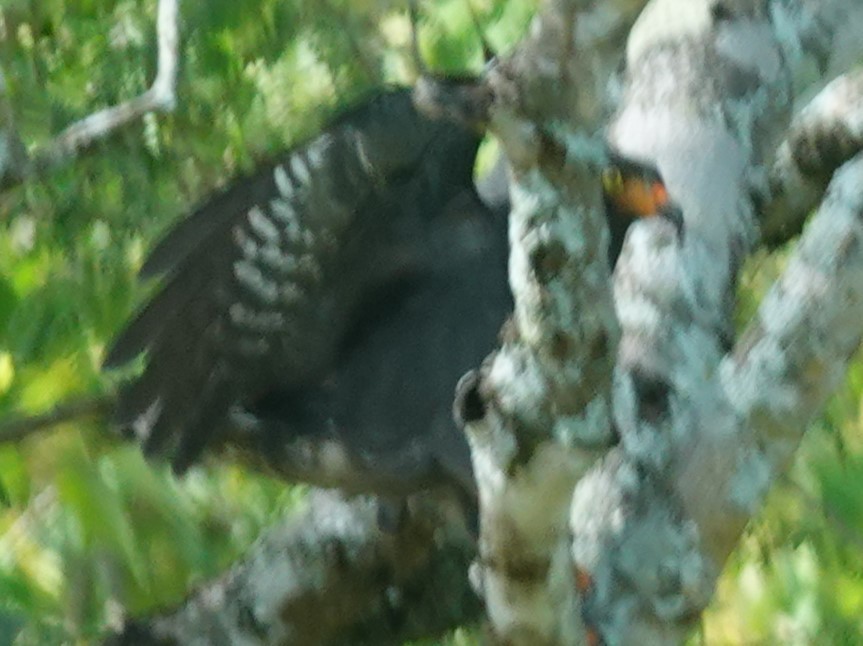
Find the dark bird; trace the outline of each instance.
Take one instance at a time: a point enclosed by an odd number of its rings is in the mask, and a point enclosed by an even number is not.
[[[159,242],[140,271],[143,278],[164,275],[162,287],[120,334],[106,356],[105,367],[122,366],[141,353],[147,353],[143,373],[120,389],[115,421],[141,438],[146,454],[168,455],[176,472],[183,472],[208,445],[216,444],[237,419],[251,421],[263,447],[275,447],[291,436],[334,437],[375,468],[381,482],[370,483],[369,491],[404,483],[405,490],[446,477],[471,490],[473,483],[468,446],[452,420],[451,404],[456,381],[495,348],[498,329],[513,306],[507,280],[507,206],[502,199],[492,211],[477,195],[472,176],[480,134],[468,125],[430,118],[414,109],[409,89],[385,92],[339,117],[324,132],[210,198]]]
[[[212,196],[161,240],[140,270],[143,278],[163,276],[162,286],[120,334],[106,356],[105,367],[121,366],[145,352],[143,374],[121,387],[114,420],[136,434],[148,455],[168,455],[176,472],[183,472],[207,448],[236,433],[253,436],[256,449],[275,466],[291,438],[335,439],[367,477],[362,488],[369,492],[400,495],[446,480],[470,496],[474,489],[469,450],[450,413],[455,385],[464,373],[480,364],[497,343],[497,333],[513,306],[507,278],[507,185],[500,170],[481,200],[473,183],[473,168],[480,135],[469,119],[433,118],[416,110],[409,89],[387,91],[338,117],[324,132]],[[628,225],[637,218],[674,212],[657,171],[614,154],[602,177],[612,237],[609,259],[615,263]]]
[[[671,199],[662,177],[656,167],[626,157],[614,151],[609,151],[609,162],[602,170],[601,177],[604,203],[611,236],[609,251],[609,261],[613,270],[622,249],[628,227],[639,219],[653,217],[663,217],[669,220],[676,228],[680,240],[683,235],[683,218],[680,209]]]

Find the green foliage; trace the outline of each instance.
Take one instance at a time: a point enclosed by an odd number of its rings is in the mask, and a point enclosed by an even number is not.
[[[120,132],[65,169],[0,195],[0,415],[44,409],[74,394],[107,392],[113,383],[98,370],[105,346],[149,290],[135,283],[135,272],[156,237],[199,199],[232,175],[251,170],[255,161],[310,135],[339,108],[381,84],[410,81],[416,73],[409,51],[409,27],[402,0],[205,0],[183,3],[182,58],[177,111],[171,115],[150,116]],[[0,445],[0,644],[81,643],[99,634],[122,611],[136,613],[179,600],[190,586],[223,570],[271,521],[299,502],[302,492],[223,462],[203,465],[178,482],[162,466],[147,464],[135,448],[113,438],[103,422],[69,424],[15,445]],[[863,362],[857,361],[838,395],[811,429],[788,480],[780,484],[732,558],[701,634],[708,643],[859,643],[863,634]],[[142,92],[154,75],[154,0],[3,0],[0,54],[21,136],[31,147],[43,144],[77,118]],[[482,64],[480,45],[466,0],[424,3],[419,42],[426,62],[435,71],[478,71]],[[521,37],[536,0],[471,0],[492,46],[505,52]],[[738,322],[746,322],[783,261],[781,257],[758,256],[742,281]],[[461,629],[446,644],[477,644],[477,635]]]
[[[256,161],[309,136],[343,106],[385,83],[408,83],[416,73],[410,54],[409,24],[402,0],[246,0],[209,0],[182,3],[182,54],[176,111],[169,115],[151,115],[117,133],[65,168],[0,195],[0,414],[41,411],[72,396],[110,391],[119,376],[99,372],[105,347],[151,288],[136,284],[135,273],[156,237],[205,195],[232,176],[252,170]],[[163,465],[146,464],[136,448],[113,436],[104,421],[68,424],[15,445],[0,445],[0,644],[47,644],[90,642],[123,612],[139,613],[180,600],[191,586],[224,570],[268,524],[299,503],[301,490],[214,459],[177,481]],[[144,92],[154,75],[156,0],[4,0],[0,5],[0,55],[20,136],[32,149],[46,143],[76,119]],[[424,4],[420,36],[427,65],[437,70],[479,70],[481,45],[463,0]],[[516,38],[525,26],[534,1],[496,2],[474,0],[476,11],[491,33]]]
[[[702,642],[709,644],[859,644],[863,638],[863,446],[863,354],[853,362],[844,383],[806,435],[790,472],[772,490],[764,510],[752,523],[725,570],[716,597],[703,622]],[[785,265],[787,250],[769,256],[762,252],[754,256],[742,278],[738,302],[738,323],[741,328],[753,315],[761,298]]]

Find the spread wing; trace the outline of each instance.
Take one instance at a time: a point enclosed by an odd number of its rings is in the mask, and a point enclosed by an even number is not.
[[[120,389],[116,421],[137,431],[148,453],[172,453],[175,470],[183,471],[200,453],[231,407],[278,387],[292,389],[319,381],[333,366],[366,302],[431,262],[424,244],[430,226],[453,195],[469,186],[479,136],[452,123],[428,119],[415,111],[408,90],[395,90],[380,95],[338,119],[320,135],[213,196],[162,240],[144,265],[142,276],[165,275],[163,286],[117,338],[107,356],[105,367],[119,366],[146,351],[146,366],[141,376]]]

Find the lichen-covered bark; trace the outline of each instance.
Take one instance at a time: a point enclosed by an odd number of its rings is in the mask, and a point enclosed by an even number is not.
[[[125,624],[121,632],[105,641],[106,646],[190,646],[302,644],[396,644],[430,634],[439,634],[479,618],[480,604],[467,583],[467,569],[473,550],[468,539],[456,531],[448,532],[432,506],[417,511],[396,534],[380,533],[374,501],[368,499],[342,500],[336,494],[317,491],[311,494],[307,511],[269,531],[230,572],[196,591],[182,606],[170,612]]]
[[[615,298],[623,332],[615,378],[614,411],[623,445],[579,483],[572,510],[573,556],[585,590],[583,617],[609,643],[676,643],[683,640],[709,599],[719,571],[774,474],[759,455],[754,428],[741,422],[728,400],[720,365],[733,340],[731,317],[736,274],[742,260],[758,241],[758,207],[769,202],[767,169],[800,88],[801,67],[826,73],[847,50],[834,45],[840,42],[859,54],[863,32],[852,34],[850,25],[863,25],[863,6],[851,1],[702,2],[663,0],[653,2],[631,33],[629,48],[629,85],[620,111],[610,126],[610,139],[625,153],[655,161],[686,218],[686,237],[682,249],[670,244],[663,231],[638,227],[632,231],[615,279]]]
[[[479,491],[481,535],[478,574],[493,636],[507,643],[570,643],[583,637],[568,553],[567,512],[574,484],[614,440],[610,401],[615,350],[619,335],[610,288],[606,239],[597,172],[607,153],[599,132],[604,115],[605,83],[613,75],[624,35],[636,16],[641,2],[547,2],[519,51],[494,69],[487,80],[496,98],[491,110],[491,128],[506,149],[512,170],[510,229],[510,281],[515,299],[515,313],[501,349],[487,361],[473,387],[483,404],[481,411],[464,411]]]
[[[772,482],[787,464],[807,421],[835,385],[861,336],[863,164],[858,158],[842,170],[786,273],[736,345],[731,320],[737,270],[759,239],[761,215],[771,228],[785,216],[800,219],[801,207],[786,200],[793,184],[777,184],[774,156],[781,138],[811,131],[804,116],[786,133],[792,107],[863,52],[863,5],[857,0],[654,0],[629,36],[627,82],[607,135],[619,152],[657,164],[686,221],[682,245],[671,227],[660,221],[633,226],[610,289],[596,171],[603,158],[604,84],[616,68],[615,53],[642,3],[624,0],[603,2],[549,1],[524,44],[485,79],[495,97],[490,120],[512,165],[511,278],[517,308],[500,350],[471,378],[461,384],[459,411],[471,442],[480,495],[481,531],[476,576],[494,638],[513,644],[569,644],[599,638],[609,644],[682,643],[709,599],[722,565]],[[334,514],[345,522],[319,523],[329,513],[325,505],[307,515],[308,525],[261,544],[230,576],[204,589],[178,610],[137,627],[185,644],[238,630],[254,644],[307,639],[386,643],[476,615],[430,609],[423,594],[392,594],[405,588],[435,594],[448,578],[463,602],[471,598],[459,573],[465,552],[451,540],[401,543],[378,533],[370,507]],[[806,199],[814,204],[836,164],[855,152],[854,137],[842,156],[823,159],[820,182]],[[392,628],[390,599],[400,599],[417,632]],[[616,428],[622,444],[608,452]],[[356,633],[358,617],[370,632]],[[857,116],[837,116],[847,127]]]
[[[735,421],[735,432],[716,447],[734,456],[734,470],[715,482],[715,492],[750,514],[757,510],[770,484],[786,469],[808,423],[840,383],[863,335],[863,202],[863,155],[858,154],[837,172],[816,215],[807,226],[781,277],[766,296],[757,314],[742,335],[733,353],[723,360],[718,376],[727,401],[727,416]],[[700,445],[694,457],[708,448]]]
[[[794,119],[787,135],[777,152],[770,174],[770,203],[761,215],[762,237],[767,244],[781,243],[798,234],[806,217],[817,204],[835,169],[850,158],[863,147],[863,72],[858,70],[841,76],[833,81],[812,100]]]

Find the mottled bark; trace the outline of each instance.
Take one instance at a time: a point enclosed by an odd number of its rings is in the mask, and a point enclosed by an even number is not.
[[[332,493],[316,491],[309,496],[307,511],[269,531],[230,572],[196,591],[192,597],[177,610],[126,624],[119,633],[104,642],[112,646],[192,646],[300,644],[396,644],[430,634],[439,634],[480,618],[480,604],[467,583],[467,568],[474,551],[467,537],[444,524],[432,506],[421,506],[396,534],[380,533],[374,501],[367,499],[344,500]]]
[[[682,2],[668,0],[652,3],[632,32],[629,47],[629,84],[621,110],[610,126],[610,139],[625,153],[655,161],[686,218],[686,241],[679,250],[660,232],[641,227],[632,230],[615,279],[616,304],[623,331],[615,380],[614,416],[624,442],[604,463],[578,484],[572,510],[573,554],[585,594],[582,616],[609,643],[679,643],[685,638],[713,593],[716,578],[748,519],[753,515],[778,470],[766,468],[764,438],[734,410],[739,392],[730,401],[723,362],[733,338],[731,320],[736,275],[742,261],[758,241],[758,206],[769,204],[768,170],[794,102],[802,88],[800,69],[828,73],[838,58],[863,51],[863,5],[852,1]],[[772,375],[764,371],[765,382],[751,387],[761,394],[773,391]],[[803,421],[785,417],[786,433]],[[787,442],[775,427],[770,441]]]
[[[835,167],[856,152],[860,131],[851,101],[845,114],[818,108],[839,86],[831,86],[788,131],[792,107],[863,52],[863,7],[858,0],[653,0],[629,35],[627,80],[607,135],[618,152],[657,165],[686,220],[683,240],[663,221],[640,223],[631,229],[612,284],[609,280],[597,171],[606,156],[601,138],[607,83],[641,1],[548,2],[523,46],[491,70],[485,82],[495,96],[490,117],[512,165],[511,280],[517,307],[502,347],[473,377],[462,382],[458,410],[470,439],[480,494],[481,532],[476,576],[494,638],[512,644],[577,643],[592,635],[609,644],[682,643],[709,600],[722,565],[771,484],[787,465],[807,422],[838,382],[860,338],[863,276],[863,161],[856,159],[841,170],[785,273],[737,344],[731,324],[737,271],[758,241],[761,220],[769,237],[817,203]],[[192,644],[243,636],[251,643],[390,642],[435,632],[477,615],[463,576],[468,550],[450,534],[408,529],[392,538],[378,532],[372,506],[315,506],[288,530],[277,529],[227,576],[198,592],[176,611],[127,627],[128,633]],[[837,146],[843,151],[816,159],[807,195],[799,200],[783,164],[804,159],[795,146],[821,146],[833,136],[827,115],[846,129]],[[439,610],[425,602],[441,586],[461,602],[458,610]],[[393,625],[392,598],[412,620]],[[359,622],[375,633],[356,633]],[[617,432],[621,446],[609,450]]]
[[[863,72],[858,70],[840,77],[833,81],[811,101],[793,120],[787,136],[777,152],[770,174],[770,201],[761,216],[762,237],[767,244],[782,243],[799,233],[807,216],[819,201],[834,171],[863,148]]]
[[[606,250],[607,234],[596,173],[606,154],[600,133],[605,102],[604,85],[612,75],[622,47],[622,38],[637,15],[641,2],[548,2],[533,24],[528,38],[511,58],[494,67],[487,81],[495,96],[490,125],[503,144],[512,168],[510,231],[510,281],[515,298],[515,314],[503,346],[486,364],[476,380],[463,385],[460,402],[481,401],[482,406],[462,407],[479,489],[481,534],[478,575],[494,636],[507,643],[572,643],[583,636],[568,552],[567,514],[574,484],[614,441],[611,416],[611,380],[619,331],[614,313]]]

